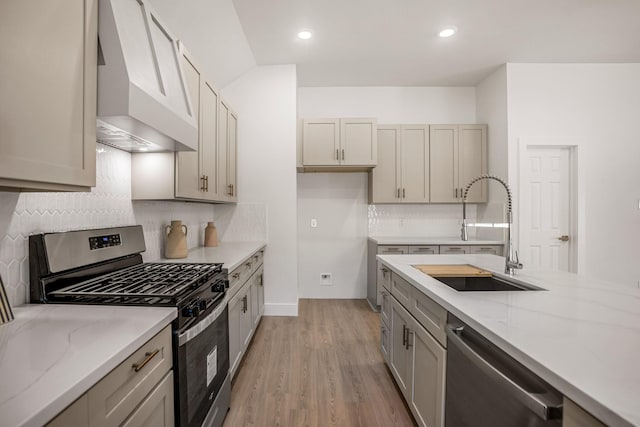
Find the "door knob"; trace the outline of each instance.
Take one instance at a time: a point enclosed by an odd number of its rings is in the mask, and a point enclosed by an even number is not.
[[[557,239],[561,241],[566,242],[570,240],[569,236],[567,235],[563,235],[557,238]]]

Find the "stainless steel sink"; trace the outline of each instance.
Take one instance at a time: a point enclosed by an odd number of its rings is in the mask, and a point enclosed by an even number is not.
[[[544,289],[523,283],[510,281],[495,277],[433,277],[437,280],[443,283],[457,291],[465,292],[480,291],[519,291],[540,290],[544,290]]]

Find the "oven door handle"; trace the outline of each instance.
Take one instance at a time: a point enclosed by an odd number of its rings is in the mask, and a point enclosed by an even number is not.
[[[228,303],[228,299],[226,293],[223,299],[213,311],[202,320],[198,322],[193,326],[178,335],[178,345],[182,346],[196,337],[206,329],[214,322],[215,322],[224,311]]]
[[[464,326],[459,326],[447,325],[446,334],[448,339],[448,343],[452,344],[456,347],[473,363],[488,376],[498,383],[503,388],[509,391],[507,392],[519,401],[539,417],[545,420],[558,419],[562,419],[562,404],[558,405],[552,405],[545,402],[543,397],[546,393],[532,393],[527,391],[514,381],[486,360],[466,343],[463,337],[464,330]]]

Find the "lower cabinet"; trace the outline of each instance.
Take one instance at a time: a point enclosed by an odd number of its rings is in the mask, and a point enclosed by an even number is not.
[[[94,427],[119,425],[131,427],[138,426],[174,426],[174,388],[172,366],[172,352],[171,325],[166,328],[145,344],[50,422],[47,426],[52,427],[72,426],[77,427],[89,426]]]
[[[263,250],[261,250],[249,258],[242,266],[235,270],[230,279],[230,285],[229,292],[233,293],[228,303],[229,323],[229,354],[231,379],[234,377],[264,312],[264,269],[262,264]],[[237,273],[241,268],[245,273]]]
[[[409,312],[397,299],[390,295],[389,352],[388,356],[383,353],[393,375],[418,425],[431,427],[444,425],[444,402],[445,392],[446,350]],[[383,330],[386,326],[383,320],[380,325]]]

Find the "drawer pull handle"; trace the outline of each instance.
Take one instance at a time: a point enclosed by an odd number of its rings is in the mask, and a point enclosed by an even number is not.
[[[159,353],[159,349],[156,349],[152,352],[146,352],[145,354],[145,358],[142,362],[133,364],[132,367],[135,372],[138,372],[143,369],[146,364],[150,361]]]
[[[240,273],[234,273],[232,276],[232,278],[237,279],[240,277]]]
[[[245,262],[245,266],[249,268],[250,269],[252,268],[252,264],[251,262],[247,262],[246,264]]]

